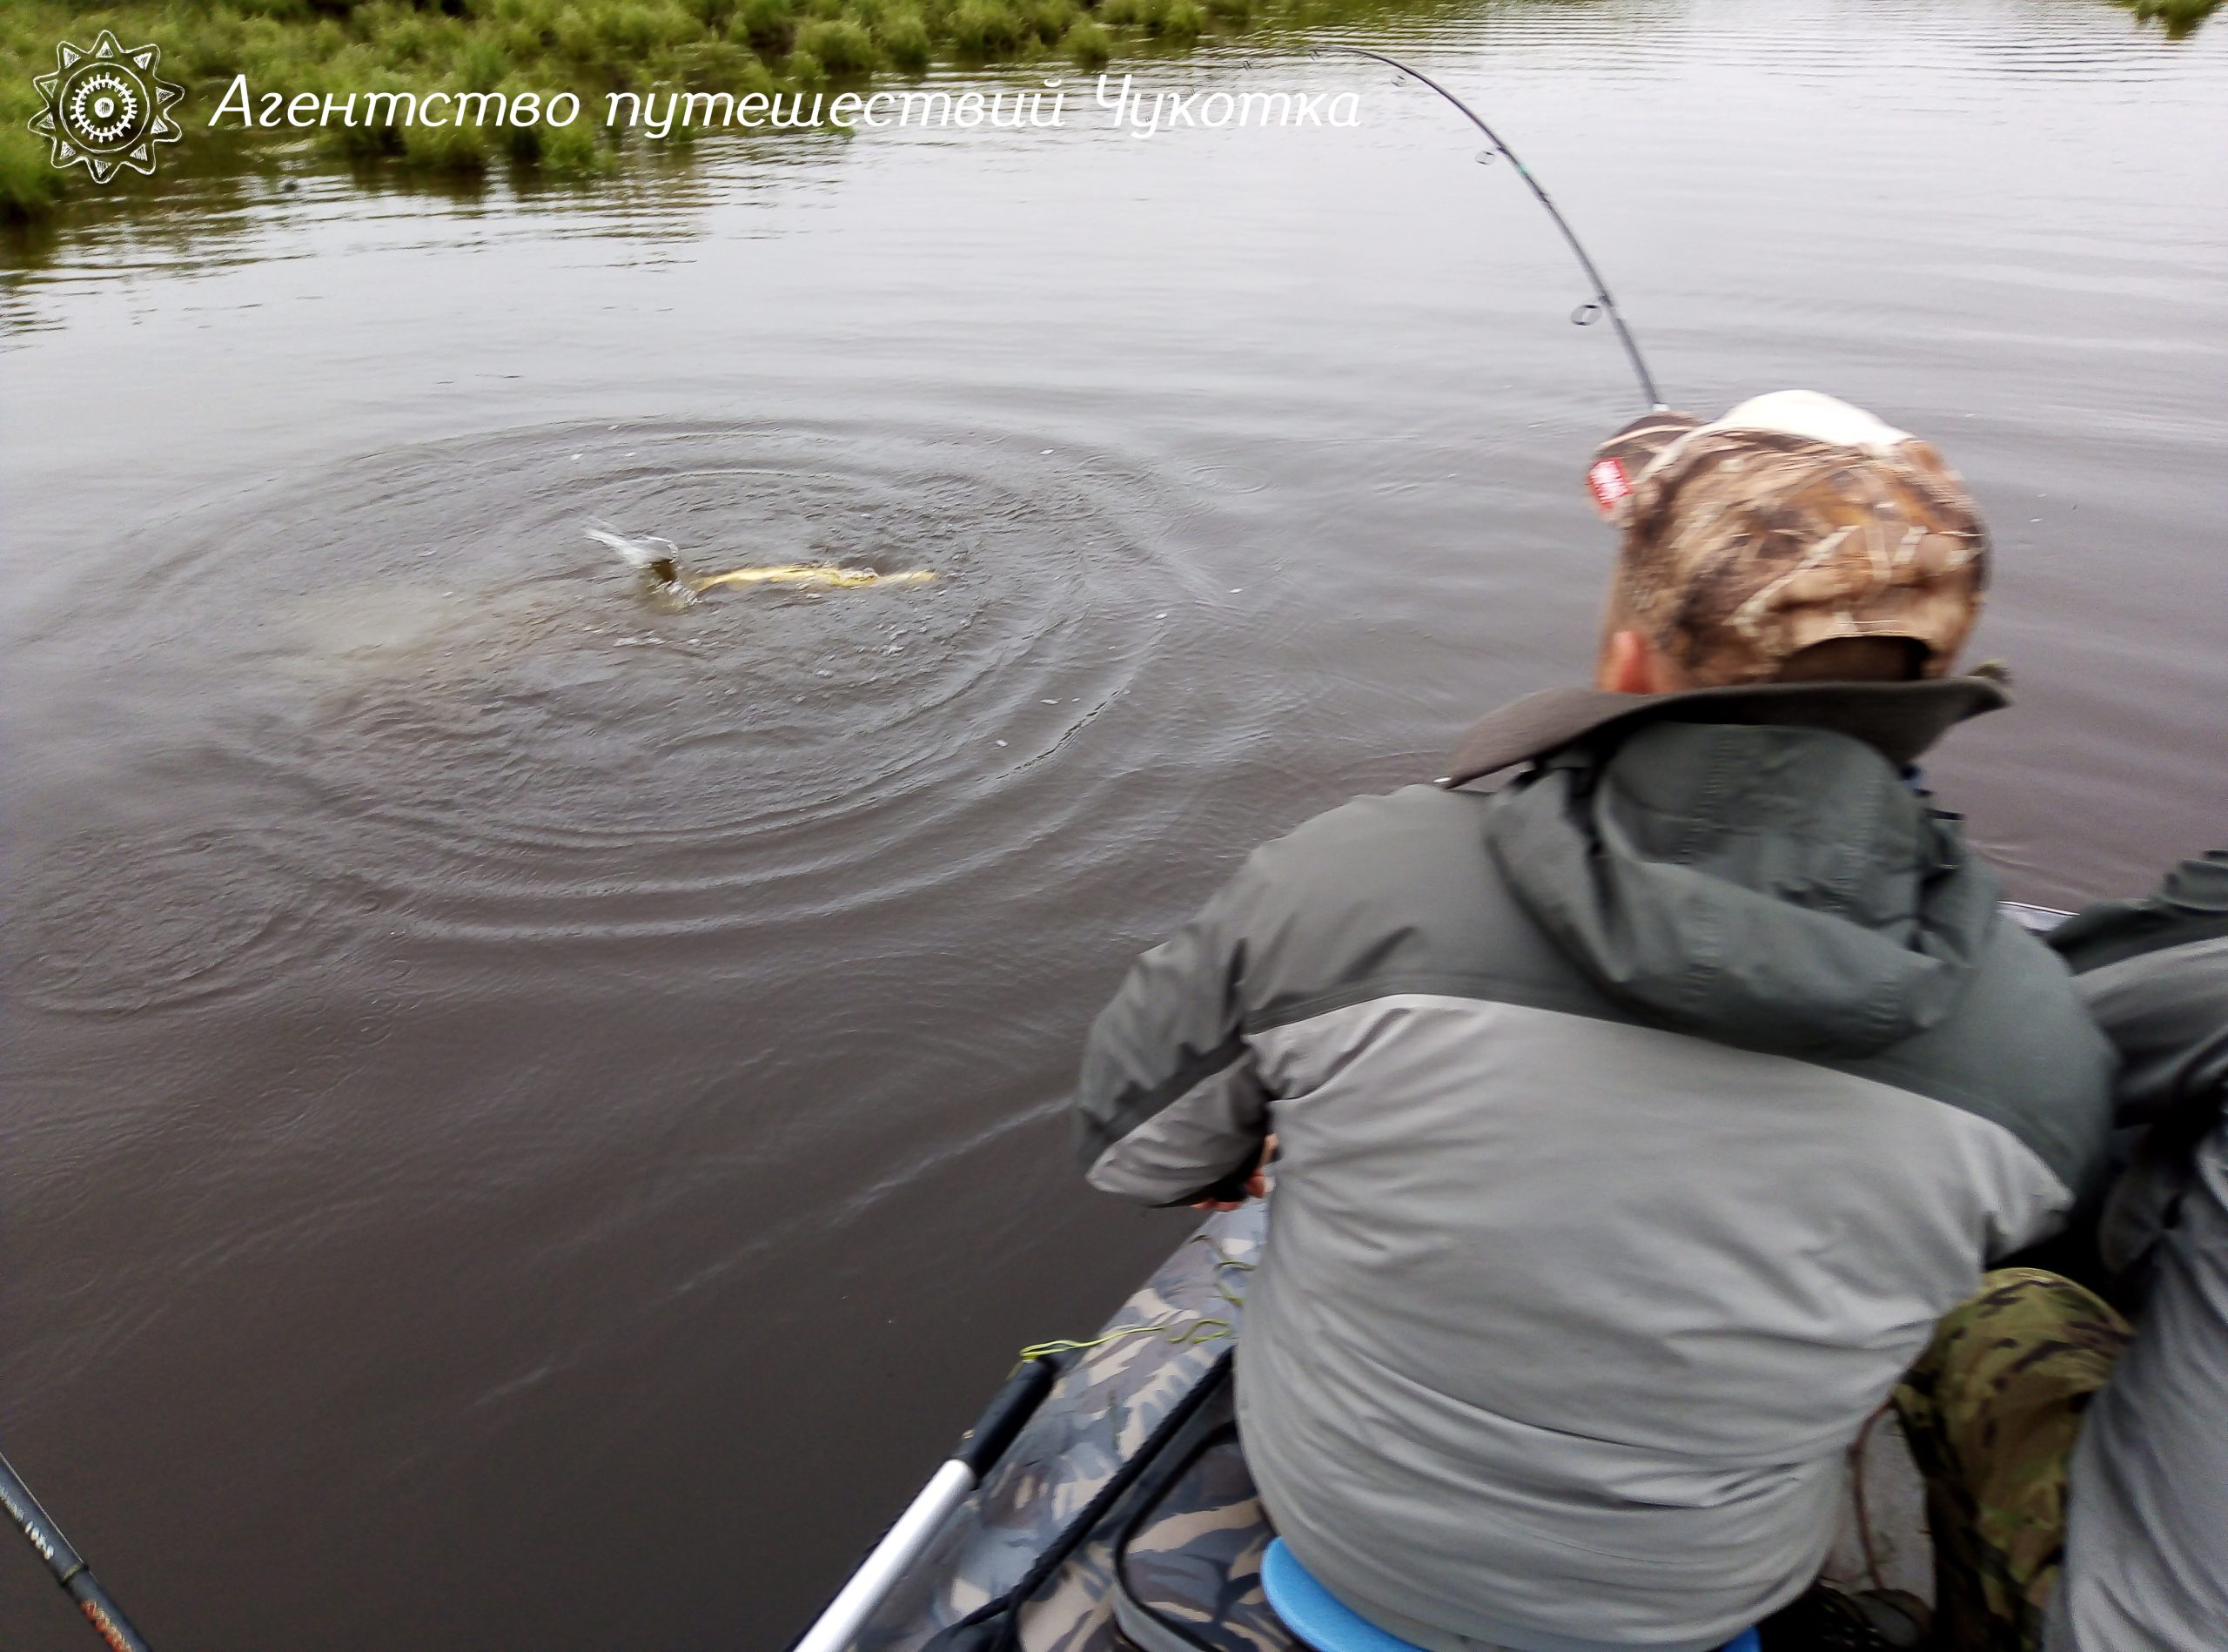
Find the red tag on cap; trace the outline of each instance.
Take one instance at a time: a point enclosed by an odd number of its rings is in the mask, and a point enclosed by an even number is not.
[[[1586,480],[1598,511],[1606,518],[1614,519],[1619,507],[1631,495],[1632,490],[1622,460],[1613,455],[1601,457],[1587,472]]]

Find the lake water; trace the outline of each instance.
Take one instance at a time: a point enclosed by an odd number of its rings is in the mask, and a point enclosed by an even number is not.
[[[1087,1024],[1124,968],[1259,840],[1352,794],[1428,776],[1466,722],[1505,697],[1583,674],[1609,547],[1579,482],[1592,442],[1641,408],[1608,330],[1568,325],[1586,291],[1547,222],[1447,106],[1371,66],[1277,48],[1149,63],[1145,87],[1361,91],[1359,128],[1118,133],[1085,97],[1063,129],[719,140],[589,194],[369,191],[303,158],[118,197],[0,277],[6,972],[0,1064],[0,1441],[159,1648],[772,1648],[785,1642],[1030,1340],[1092,1328],[1182,1229],[1084,1192],[1068,1160],[1061,1101]],[[2101,3],[1631,2],[1490,9],[1372,33],[1478,98],[1587,238],[1673,400],[1705,413],[1788,384],[1832,390],[1936,440],[1974,484],[1998,536],[1998,581],[1976,653],[2011,661],[2021,703],[1952,739],[1931,772],[2023,898],[2057,904],[2129,890],[2223,836],[2228,605],[2219,516],[2228,447],[2228,24],[2176,44]],[[592,517],[677,541],[692,567],[827,559],[935,571],[933,585],[819,594],[742,592],[661,615],[580,527]],[[0,1544],[0,1640],[32,1652],[90,1644],[27,1551]]]

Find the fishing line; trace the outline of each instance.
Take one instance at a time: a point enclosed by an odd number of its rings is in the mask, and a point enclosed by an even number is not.
[[[1022,1364],[1052,1355],[1091,1351],[1116,1341],[1146,1333],[1159,1333],[1171,1346],[1184,1346],[1234,1337],[1237,1329],[1232,1320],[1205,1316],[1188,1317],[1178,1314],[1162,1320],[1115,1326],[1088,1340],[1061,1339],[1034,1344],[1019,1350],[1018,1358]],[[1242,1310],[1245,1301],[1221,1277],[1225,1270],[1252,1272],[1257,1265],[1229,1257],[1204,1233],[1196,1233],[1186,1242],[1205,1245],[1213,1254],[1213,1292],[1233,1311]]]
[[[1603,314],[1607,315],[1652,408],[1660,411],[1668,406],[1608,287],[1577,236],[1542,185],[1488,123],[1456,94],[1412,65],[1381,52],[1349,45],[1327,45],[1315,50],[1371,58],[1419,82],[1453,105],[1486,136],[1493,148],[1480,156],[1480,161],[1489,161],[1494,152],[1507,158],[1554,222],[1594,288],[1594,298],[1574,311],[1572,320],[1578,326],[1590,325]]]

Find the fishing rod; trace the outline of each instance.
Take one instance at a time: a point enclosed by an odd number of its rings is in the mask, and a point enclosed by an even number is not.
[[[1320,47],[1317,50],[1372,59],[1419,82],[1453,105],[1483,133],[1493,148],[1480,158],[1487,160],[1494,151],[1506,158],[1552,219],[1594,287],[1594,299],[1574,312],[1573,320],[1580,326],[1590,325],[1601,313],[1607,314],[1652,409],[1659,412],[1668,406],[1609,289],[1578,237],[1542,185],[1488,123],[1459,96],[1409,64],[1376,50],[1341,44]]]
[[[0,1502],[97,1632],[115,1652],[151,1652],[144,1641],[140,1637],[4,1457],[0,1455]]]

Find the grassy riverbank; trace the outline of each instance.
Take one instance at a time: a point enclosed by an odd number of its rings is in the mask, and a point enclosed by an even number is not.
[[[89,47],[104,27],[128,49],[152,40],[162,47],[161,75],[189,90],[178,113],[190,144],[205,129],[234,75],[245,74],[256,93],[485,92],[576,93],[586,111],[572,124],[509,127],[410,124],[319,128],[314,141],[352,161],[459,173],[515,164],[561,174],[594,173],[612,165],[625,138],[600,126],[606,93],[653,89],[735,93],[854,90],[944,64],[1042,63],[1089,70],[1158,44],[1178,44],[1276,24],[1301,26],[1355,16],[1356,0],[169,0],[84,6],[59,0],[10,0],[0,10],[0,218],[37,219],[91,186],[82,169],[60,173],[50,165],[46,142],[25,127],[41,106],[31,79],[53,70],[58,40]]]
[[[2179,36],[2192,30],[2223,3],[2225,0],[2119,0],[2140,18],[2162,22],[2170,34]]]
[[[735,94],[856,90],[941,64],[1041,64],[1090,70],[1138,51],[1274,27],[1301,27],[1431,7],[1436,0],[9,0],[0,10],[0,221],[37,222],[93,187],[82,168],[56,171],[44,140],[26,127],[41,105],[32,78],[53,70],[57,41],[88,46],[106,28],[128,49],[152,40],[163,48],[162,75],[189,91],[178,112],[189,145],[202,135],[234,76],[245,74],[257,94],[575,93],[584,109],[570,124],[329,125],[313,130],[313,142],[355,163],[386,169],[468,175],[496,166],[522,166],[556,175],[592,175],[612,167],[630,138],[600,124],[607,93],[656,90]],[[2224,0],[2119,0],[2178,34],[2193,28]]]

